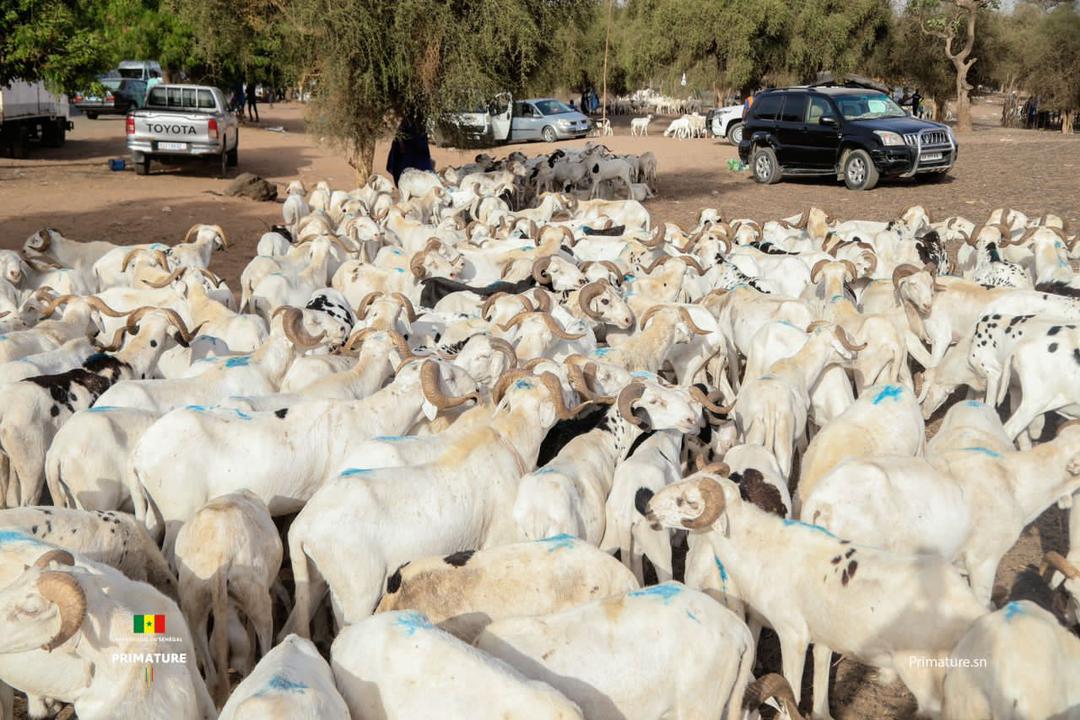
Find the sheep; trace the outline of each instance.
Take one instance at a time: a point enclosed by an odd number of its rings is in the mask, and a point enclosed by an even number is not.
[[[814,716],[828,718],[828,678],[833,650],[870,665],[896,672],[915,696],[920,713],[934,714],[940,711],[942,670],[935,663],[916,660],[945,659],[972,622],[987,611],[962,578],[944,559],[931,555],[900,555],[839,539],[821,527],[779,517],[743,500],[736,483],[716,475],[701,474],[662,489],[648,502],[648,519],[657,526],[707,532],[709,549],[728,594],[746,603],[753,616],[775,628],[780,640],[784,676],[790,683],[796,702],[801,698],[801,683],[807,644],[814,643]]]
[[[78,716],[90,720],[124,717],[163,717],[208,720],[217,714],[197,668],[188,629],[175,603],[145,584],[129,580],[117,571],[78,559],[65,551],[50,551],[0,591],[0,679],[29,693],[72,703]],[[181,640],[173,644],[165,636],[132,634],[132,615],[164,616],[170,635]],[[48,669],[64,668],[70,675],[59,682]],[[146,683],[147,663],[152,665],[155,681]]]
[[[217,497],[200,507],[175,536],[175,561],[179,574],[179,597],[181,609],[194,633],[193,640],[203,668],[211,694],[221,704],[228,696],[228,639],[226,634],[228,606],[233,603],[254,628],[261,654],[268,655],[272,645],[272,613],[270,587],[280,570],[282,555],[282,543],[265,504],[247,489]],[[207,628],[211,614],[214,619],[213,635],[207,645]]]
[[[448,633],[435,627],[423,614],[413,611],[399,611],[380,614],[343,628],[334,641],[331,650],[331,665],[337,685],[353,718],[382,717],[388,720],[408,720],[425,717],[468,717],[477,720],[499,720],[518,717],[539,720],[581,720],[583,715],[577,706],[550,686],[527,678],[509,665],[472,648]]]
[[[579,705],[587,718],[599,720],[656,720],[669,717],[677,720],[723,716],[731,720],[743,717],[743,698],[751,677],[755,645],[745,624],[731,612],[704,594],[675,583],[666,583],[596,600],[558,613],[496,620],[486,627],[474,643],[480,649],[508,663],[531,678],[551,685]]]
[[[619,158],[614,158],[594,161],[590,168],[590,176],[591,186],[589,197],[593,199],[597,199],[602,181],[619,180],[625,184],[628,200],[637,200],[633,196],[633,175],[631,165],[626,160]]]
[[[982,446],[959,448],[924,460],[891,456],[849,460],[822,478],[803,506],[802,517],[854,541],[904,552],[934,552],[963,566],[978,597],[989,603],[997,565],[1026,526],[1057,500],[1080,489],[1080,420],[1059,427],[1057,438],[1032,450],[1002,453]]]
[[[232,692],[222,710],[218,720],[349,720],[349,710],[337,689],[331,669],[311,642],[295,635],[289,635],[263,657],[257,666]]]
[[[78,367],[92,355],[99,350],[90,339],[83,337],[75,337],[54,349],[26,356],[18,360],[13,360],[0,364],[0,385],[17,382],[33,376],[57,374]]]
[[[957,644],[950,657],[950,667],[944,679],[944,697],[941,716],[945,720],[963,720],[976,717],[997,720],[1016,718],[1066,718],[1075,716],[1080,700],[1080,691],[1074,679],[1080,674],[1080,640],[1060,626],[1051,614],[1028,600],[1008,603],[1004,608],[979,618]]]
[[[648,136],[648,127],[653,117],[651,113],[643,118],[636,118],[632,119],[630,125],[631,131],[631,135],[639,135]]]
[[[540,615],[561,611],[584,603],[637,589],[638,583],[620,563],[591,545],[567,535],[559,535],[532,542],[510,544],[475,551],[467,550],[440,557],[424,558],[409,562],[396,570],[387,581],[386,591],[376,609],[376,613],[406,610],[419,611],[439,627],[470,644],[489,623],[510,617]]]

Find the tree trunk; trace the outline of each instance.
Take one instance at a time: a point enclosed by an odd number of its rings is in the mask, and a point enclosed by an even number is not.
[[[970,87],[966,79],[968,69],[962,62],[957,65],[956,92],[956,113],[957,117],[956,130],[960,132],[968,132],[972,130],[972,124],[969,91]]]
[[[1073,110],[1063,110],[1061,128],[1063,134],[1072,134],[1073,130]]]
[[[347,156],[347,162],[357,173],[357,186],[363,186],[374,172],[375,139],[371,138],[363,138],[350,141]]]

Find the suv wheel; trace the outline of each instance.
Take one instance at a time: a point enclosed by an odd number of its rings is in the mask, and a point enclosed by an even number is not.
[[[846,157],[843,168],[845,184],[850,190],[869,190],[875,187],[879,179],[879,174],[868,153],[860,148],[850,152]]]
[[[727,130],[726,136],[729,143],[736,146],[740,144],[743,138],[743,122],[737,122],[730,125]]]
[[[774,150],[768,147],[760,146],[755,148],[751,156],[751,168],[755,181],[762,184],[774,184],[780,181],[781,173]]]

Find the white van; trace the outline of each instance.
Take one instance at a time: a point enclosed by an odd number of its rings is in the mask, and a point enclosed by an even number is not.
[[[159,63],[155,61],[126,60],[119,63],[116,72],[123,78],[135,79],[145,81],[147,85],[147,89],[163,81],[163,74],[162,69]]]

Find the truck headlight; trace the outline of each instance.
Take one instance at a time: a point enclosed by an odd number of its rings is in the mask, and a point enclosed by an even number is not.
[[[901,146],[905,145],[904,139],[897,133],[889,131],[874,131],[883,145],[888,146]]]

